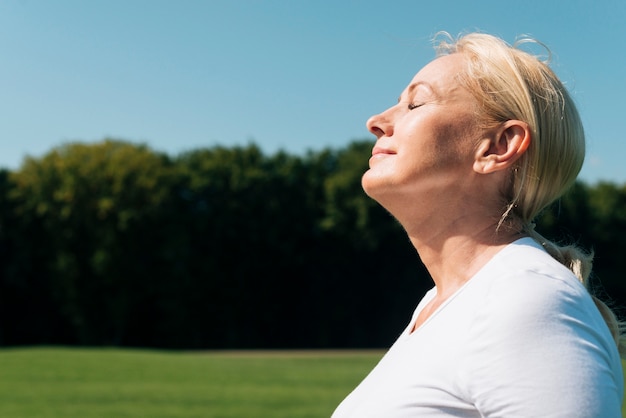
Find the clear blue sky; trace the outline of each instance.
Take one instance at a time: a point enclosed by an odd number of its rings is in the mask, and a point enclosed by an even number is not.
[[[257,142],[267,154],[282,148],[295,154],[324,147],[343,147],[351,140],[372,137],[365,128],[365,119],[393,103],[416,71],[433,57],[430,38],[441,29],[454,34],[475,30],[493,33],[512,43],[518,35],[528,34],[547,44],[553,52],[553,67],[573,92],[588,133],[588,157],[580,177],[587,181],[626,181],[626,0],[428,1],[287,0],[263,1],[241,0],[0,0],[0,166],[12,169],[19,167],[24,155],[39,156],[67,141],[91,142],[110,137],[148,144],[151,148],[174,155],[187,150],[219,144],[227,146]]]

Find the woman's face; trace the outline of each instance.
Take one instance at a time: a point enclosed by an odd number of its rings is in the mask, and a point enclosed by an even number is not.
[[[463,71],[465,58],[462,54],[453,54],[435,59],[418,72],[409,85],[402,93],[397,104],[367,120],[367,127],[377,138],[369,163],[370,167],[363,176],[362,185],[367,194],[384,205],[389,197],[417,203],[423,198],[432,197],[431,193],[444,194],[459,189],[466,194],[462,188],[467,179],[474,174],[472,169],[477,142],[480,138],[476,115],[477,103],[473,96],[454,77]]]

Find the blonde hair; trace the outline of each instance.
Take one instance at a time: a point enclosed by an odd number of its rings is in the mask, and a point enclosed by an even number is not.
[[[586,253],[574,245],[561,246],[546,239],[534,230],[534,218],[551,203],[563,195],[574,183],[583,163],[585,152],[585,137],[582,123],[574,102],[563,84],[547,64],[536,56],[517,48],[521,44],[534,41],[526,39],[519,41],[513,47],[495,36],[479,33],[471,33],[454,40],[447,35],[436,47],[438,55],[461,53],[469,59],[466,71],[458,76],[459,80],[478,100],[478,117],[486,128],[494,127],[508,120],[522,120],[530,126],[532,139],[530,145],[511,172],[510,183],[503,193],[505,204],[500,226],[505,220],[512,220],[521,224],[524,231],[543,246],[551,256],[570,269],[589,291],[588,282],[592,267],[593,254]],[[609,328],[622,354],[626,354],[626,347],[623,336],[623,326],[609,307],[592,294],[593,299]]]

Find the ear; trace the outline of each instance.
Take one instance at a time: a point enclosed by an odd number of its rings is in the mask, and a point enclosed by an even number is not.
[[[487,174],[507,169],[511,167],[526,151],[530,145],[532,136],[530,128],[527,123],[517,120],[509,120],[500,125],[490,136],[481,140],[476,151],[473,168],[475,172],[482,174]]]

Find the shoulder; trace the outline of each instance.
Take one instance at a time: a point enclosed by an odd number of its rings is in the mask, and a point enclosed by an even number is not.
[[[603,345],[614,345],[607,327],[589,293],[571,271],[554,259],[539,246],[524,241],[513,245],[504,250],[484,272],[482,302],[475,318],[476,330],[489,334],[494,338],[505,336],[517,340],[521,339],[560,342],[571,341],[573,336],[594,340]]]
[[[532,408],[553,408],[555,396],[562,398],[563,411],[576,411],[582,404],[601,399],[609,405],[618,406],[621,399],[621,367],[616,348],[608,329],[586,289],[571,272],[537,246],[525,243],[518,243],[502,251],[475,277],[479,291],[474,295],[481,298],[472,321],[468,336],[463,378],[475,401],[482,404],[485,411],[501,408],[507,409],[512,416],[521,411],[536,411]]]
[[[479,274],[478,279],[484,281],[483,286],[485,301],[484,307],[499,311],[502,315],[546,315],[551,312],[575,308],[581,312],[593,315],[596,309],[588,292],[571,271],[554,259],[532,240],[526,239],[512,244],[495,257]]]

